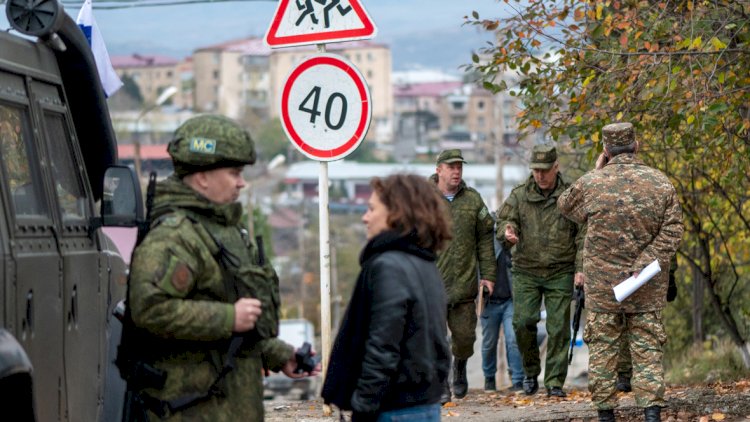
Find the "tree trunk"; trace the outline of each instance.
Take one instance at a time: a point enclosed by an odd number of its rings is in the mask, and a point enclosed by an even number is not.
[[[692,281],[692,322],[693,344],[697,346],[701,344],[704,339],[703,320],[703,316],[705,292],[705,284],[703,281],[703,275],[699,268],[691,267]],[[701,257],[699,248],[695,248],[696,258]],[[700,258],[696,260],[703,263],[706,261]]]

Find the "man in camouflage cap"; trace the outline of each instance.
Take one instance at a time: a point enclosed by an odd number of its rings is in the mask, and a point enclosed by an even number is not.
[[[130,410],[151,419],[220,421],[263,420],[263,395],[262,374],[264,370],[282,371],[295,379],[309,374],[293,374],[297,367],[293,347],[277,339],[279,304],[278,279],[272,266],[262,258],[263,254],[241,225],[242,205],[236,201],[245,183],[242,174],[245,165],[254,163],[256,158],[253,143],[248,133],[234,121],[220,116],[205,115],[189,119],[177,129],[168,147],[175,169],[175,174],[157,184],[150,231],[134,252],[128,296],[128,305],[133,324],[141,334],[139,361],[167,375],[163,386],[142,384],[135,392],[144,404],[144,408]],[[139,384],[139,379],[128,379],[128,389]]]
[[[430,176],[449,204],[453,226],[453,237],[448,246],[438,257],[437,265],[445,284],[448,304],[447,321],[451,336],[451,348],[454,360],[453,365],[453,392],[457,398],[464,398],[468,390],[468,381],[466,375],[467,360],[473,355],[477,318],[474,302],[478,293],[477,273],[480,279],[479,285],[486,287],[492,293],[496,276],[496,265],[493,240],[493,220],[479,193],[462,181],[462,172],[465,161],[460,149],[449,149],[441,152],[437,159],[436,174]],[[441,401],[445,403],[451,400],[450,387],[446,383]]]
[[[666,271],[680,243],[683,232],[682,213],[675,189],[663,173],[646,165],[636,156],[639,146],[631,123],[616,123],[603,127],[604,152],[599,156],[594,170],[583,176],[559,197],[558,204],[561,212],[575,221],[587,224],[586,244],[583,262],[585,278],[586,306],[588,310],[584,338],[589,348],[589,388],[594,406],[598,411],[600,421],[614,421],[614,409],[616,405],[617,355],[623,340],[629,344],[633,370],[632,382],[637,406],[644,408],[646,422],[660,421],[661,407],[665,406],[664,391],[663,347],[666,337],[661,313],[665,306],[668,286],[668,272],[662,271],[620,303],[614,298],[613,287],[641,270],[656,259]]]
[[[513,325],[526,376],[523,383],[524,393],[531,396],[538,391],[538,377],[541,372],[541,363],[537,337],[537,325],[540,320],[541,303],[543,299],[546,311],[546,330],[548,334],[544,381],[548,396],[566,397],[563,387],[567,375],[570,338],[570,307],[574,277],[581,278],[581,254],[584,230],[577,224],[561,215],[556,205],[557,199],[569,185],[559,172],[556,147],[549,145],[535,145],[532,149],[530,163],[532,173],[525,182],[514,188],[498,212],[497,236],[506,248],[514,247],[512,254],[513,299],[515,303]]]

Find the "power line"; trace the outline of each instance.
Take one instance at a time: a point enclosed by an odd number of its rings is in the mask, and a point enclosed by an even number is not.
[[[233,2],[277,2],[277,0],[107,0],[99,2],[93,4],[93,9],[104,10],[127,9],[150,7],[156,7],[175,6],[195,4],[220,3]],[[84,1],[72,0],[70,1],[61,1],[66,8],[80,8]]]

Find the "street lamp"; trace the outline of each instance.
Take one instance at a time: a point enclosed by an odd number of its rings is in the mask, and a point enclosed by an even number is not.
[[[135,131],[136,135],[133,146],[134,146],[134,164],[137,180],[141,181],[141,157],[140,148],[141,144],[140,142],[142,134],[140,130],[140,122],[145,115],[164,104],[168,100],[178,92],[178,88],[174,86],[169,86],[162,92],[153,104],[143,109],[139,114],[135,122]]]

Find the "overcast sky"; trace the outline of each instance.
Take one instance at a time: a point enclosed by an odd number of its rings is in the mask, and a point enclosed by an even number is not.
[[[263,36],[268,28],[277,6],[277,1],[242,1],[109,10],[95,9],[98,1],[94,0],[94,14],[111,54],[119,55],[136,53],[161,54],[179,57],[190,55],[195,48],[249,36]],[[474,27],[462,26],[465,16],[476,10],[483,17],[495,17],[502,14],[504,4],[495,0],[361,0],[379,31],[373,41],[388,44],[393,52],[395,70],[417,67],[437,68],[448,72],[458,72],[458,66],[470,62],[471,52],[483,46],[491,37],[486,33],[480,33]],[[75,18],[78,12],[77,6],[65,6],[68,13]],[[3,12],[0,27],[8,27]]]

